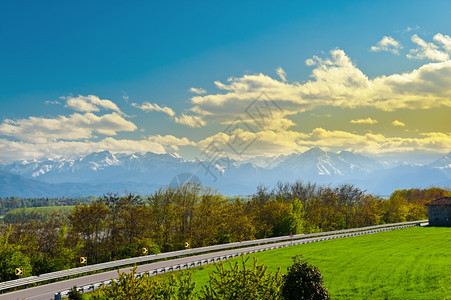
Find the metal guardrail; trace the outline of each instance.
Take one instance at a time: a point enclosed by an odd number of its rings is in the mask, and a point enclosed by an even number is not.
[[[298,239],[290,242],[280,243],[255,250],[246,251],[245,248],[241,251],[233,254],[218,256],[212,258],[200,260],[195,260],[181,264],[178,264],[171,266],[146,271],[135,274],[136,279],[146,276],[151,276],[174,271],[178,271],[196,267],[221,261],[236,257],[253,253],[276,249],[296,245],[322,241],[340,238],[362,235],[371,234],[380,232],[417,226],[421,226],[421,223],[428,222],[427,221],[420,221],[391,224],[391,226],[387,227],[371,226],[371,229],[362,230],[342,233],[336,233],[339,231],[334,231],[335,234],[317,237],[302,239]],[[110,286],[113,280],[118,281],[117,279],[112,279],[110,280],[102,281],[76,288],[80,293],[87,293],[92,292],[99,288]],[[70,289],[54,293],[54,300],[60,300],[68,296]]]
[[[408,225],[417,225],[428,221],[426,220],[418,221],[398,223],[380,225],[349,229],[309,234],[299,234],[292,237],[287,236],[270,238],[240,242],[203,247],[143,256],[125,259],[103,263],[49,273],[3,282],[0,283],[0,292],[6,290],[41,282],[54,280],[76,275],[107,269],[113,269],[122,266],[137,264],[182,256],[188,256],[197,254],[244,247],[261,244],[266,244],[285,241],[293,241],[300,239],[307,239],[312,237],[316,237],[363,231],[390,227],[394,227]]]

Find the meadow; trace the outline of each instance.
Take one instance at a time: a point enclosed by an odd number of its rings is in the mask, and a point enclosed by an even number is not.
[[[451,228],[416,227],[362,236],[345,238],[295,246],[253,254],[257,258],[259,263],[267,265],[269,271],[276,271],[280,266],[282,274],[286,272],[286,268],[292,264],[292,257],[297,254],[302,254],[303,258],[320,269],[332,299],[451,299],[451,256],[450,252],[451,242]],[[200,287],[207,283],[209,273],[214,270],[214,266],[210,265],[193,271],[193,280],[197,282],[196,289],[200,291]]]
[[[28,222],[31,220],[39,220],[43,221],[51,219],[54,214],[57,213],[64,215],[68,215],[72,211],[75,206],[71,205],[66,206],[52,206],[32,207],[18,208],[8,211],[2,218],[4,222],[9,223],[15,223],[15,224],[19,223]]]
[[[59,212],[71,212],[72,210],[75,206],[73,205],[70,205],[66,206],[50,206],[36,207],[18,208],[10,211],[10,213],[15,214],[24,213],[29,214],[33,212],[42,213],[50,213],[58,211]]]

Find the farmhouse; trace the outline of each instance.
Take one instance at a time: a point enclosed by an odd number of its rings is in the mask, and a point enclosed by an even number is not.
[[[426,204],[428,207],[428,213],[429,225],[434,226],[442,226],[451,227],[451,197],[443,197]]]

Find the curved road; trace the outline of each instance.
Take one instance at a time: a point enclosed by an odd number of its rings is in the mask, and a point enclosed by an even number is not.
[[[242,253],[249,253],[273,249],[293,245],[345,237],[359,235],[367,234],[394,229],[384,228],[385,229],[363,231],[352,233],[348,233],[325,236],[318,237],[293,241],[287,241],[271,244],[267,244],[228,250],[192,256],[151,263],[138,266],[137,273],[145,272],[151,270],[157,270],[178,265],[188,264],[197,261],[209,260],[220,257],[226,257],[230,255],[238,255]],[[55,292],[57,292],[71,289],[74,286],[81,287],[109,280],[118,277],[117,270],[104,272],[66,280],[38,286],[26,289],[0,294],[0,300],[27,299],[37,300],[46,299],[44,300],[54,299]],[[130,267],[120,269],[120,272],[130,272]]]

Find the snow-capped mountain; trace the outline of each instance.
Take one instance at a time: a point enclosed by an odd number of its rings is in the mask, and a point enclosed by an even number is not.
[[[186,161],[176,154],[135,153],[131,154],[119,153],[114,154],[108,151],[98,152],[77,158],[67,158],[63,157],[36,161],[15,162],[7,165],[0,165],[0,197],[9,196],[65,196],[100,195],[108,192],[149,194],[158,188],[179,181],[179,175],[183,174],[183,178],[192,176],[205,185],[209,185],[223,193],[231,195],[252,194],[259,184],[274,186],[277,181],[293,181],[298,180],[329,184],[351,183],[370,192],[388,196],[394,189],[403,188],[435,186],[451,186],[451,153],[426,166],[407,164],[399,164],[394,167],[389,167],[385,164],[363,155],[347,151],[337,153],[324,151],[319,148],[313,148],[303,153],[269,158],[257,164],[250,162],[239,162],[227,159],[219,162],[199,161]]]
[[[443,169],[451,169],[451,152],[439,159],[431,163],[429,166],[432,167]]]
[[[324,151],[319,148],[313,148],[301,154],[293,154],[289,156],[276,167],[278,167],[291,172],[296,175],[304,177],[308,175],[313,177],[320,181],[335,178],[345,179],[357,175],[370,173],[383,167],[380,163],[368,157],[348,151],[343,151],[339,153],[327,152]]]
[[[92,182],[92,180],[111,182],[112,179],[121,179],[121,181],[126,181],[144,173],[163,172],[167,172],[181,168],[186,164],[181,158],[176,155],[170,154],[157,154],[151,153],[141,154],[137,153],[131,154],[114,154],[108,151],[92,153],[86,156],[75,159],[65,158],[60,158],[38,162],[34,161],[30,162],[17,162],[4,166],[3,170],[11,173],[20,175],[27,178],[31,178],[50,183],[77,182]]]

